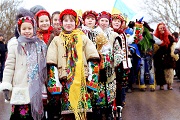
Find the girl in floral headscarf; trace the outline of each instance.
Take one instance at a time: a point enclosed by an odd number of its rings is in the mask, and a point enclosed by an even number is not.
[[[106,116],[106,118],[113,119],[112,114],[112,104],[116,97],[116,80],[115,78],[117,77],[115,72],[115,68],[122,62],[123,56],[121,47],[118,41],[121,39],[118,33],[114,32],[112,28],[110,27],[111,21],[111,14],[105,11],[101,11],[103,12],[99,13],[98,20],[98,26],[94,29],[98,34],[96,38],[96,42],[98,51],[101,56],[100,68],[99,87],[98,94],[97,92],[96,99],[96,105],[104,109],[98,109],[97,108],[98,112],[95,112],[97,117],[100,119],[101,119],[103,114],[107,115]]]
[[[88,93],[87,95],[86,83],[86,79],[88,76],[87,62],[89,61],[98,60],[99,56],[97,51],[91,40],[89,40],[87,36],[79,29],[77,27],[78,22],[78,18],[77,14],[74,10],[70,9],[66,9],[60,13],[60,19],[62,26],[62,30],[59,36],[54,37],[48,48],[47,57],[47,62],[49,66],[55,66],[58,68],[59,78],[61,82],[63,87],[62,94],[62,111],[61,113],[63,117],[63,119],[68,120],[75,120],[73,119],[80,120],[86,120],[86,112],[91,112],[92,107],[90,101]]]
[[[115,101],[117,106],[122,106],[122,108],[125,104],[125,99],[126,93],[125,91],[127,87],[128,80],[128,78],[129,80],[128,75],[130,71],[131,65],[131,61],[129,57],[128,58],[129,54],[129,47],[127,42],[126,33],[125,35],[124,31],[122,27],[122,24],[125,20],[124,19],[121,15],[117,14],[113,14],[111,18],[112,18],[111,27],[112,25],[113,30],[119,34],[120,38],[118,42],[123,50],[123,53],[122,53],[124,56],[123,60],[116,68],[116,82],[117,88],[116,93],[117,91],[116,96],[116,101]],[[124,67],[124,64],[128,64],[128,66],[126,67]]]
[[[51,25],[51,18],[49,12],[48,12],[45,10],[41,10],[39,11],[35,14],[35,18],[37,23],[37,36],[41,39],[42,39],[48,46],[53,38],[53,34],[52,36],[53,31],[53,27]]]

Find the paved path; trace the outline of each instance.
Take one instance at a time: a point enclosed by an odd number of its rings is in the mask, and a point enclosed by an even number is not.
[[[179,90],[180,85],[180,81],[176,80],[174,80],[173,87],[175,89],[171,90],[166,90],[167,86],[164,86],[165,90],[159,90],[159,86],[156,87],[156,91],[155,92],[151,92],[148,90],[145,92],[139,91],[139,89],[135,89],[134,92],[130,93],[127,93],[126,105],[124,109],[123,110],[122,117],[123,115],[123,120],[180,120],[180,88]]]
[[[150,92],[148,89],[146,92],[142,92],[138,90],[136,84],[134,91],[131,93],[127,93],[126,100],[126,105],[124,109],[123,110],[122,117],[123,115],[123,120],[180,120],[180,88],[179,90],[180,85],[180,81],[176,80],[175,80],[173,84],[173,90],[167,90],[165,85],[165,90],[159,90],[159,89],[158,85],[155,92]],[[11,106],[7,103],[4,102],[3,94],[1,92],[0,94],[0,120],[9,120]]]
[[[9,120],[11,109],[11,105],[9,103],[5,103],[4,99],[3,94],[4,93],[0,92],[0,120]]]

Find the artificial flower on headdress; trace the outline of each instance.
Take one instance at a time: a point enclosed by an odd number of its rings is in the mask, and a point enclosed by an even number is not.
[[[119,28],[114,28],[112,24],[111,25],[112,29],[113,27],[114,32],[117,32],[118,34],[122,34],[124,31],[122,27],[123,23],[125,20],[121,14],[112,14],[111,16],[111,20],[117,19],[120,20],[121,23]]]
[[[15,28],[15,36],[17,38],[19,37],[19,30],[18,30],[18,20],[19,20],[19,18],[21,18],[21,17],[29,16],[30,18],[34,18],[34,16],[32,12],[30,12],[31,11],[22,7],[18,9],[18,11],[17,11],[16,19],[15,20],[16,20],[17,24],[16,28]],[[20,23],[22,24],[21,22],[19,22],[19,25]],[[34,26],[36,26],[35,24]],[[36,23],[35,23],[36,24]]]
[[[115,19],[119,19],[120,21],[124,21],[125,20],[121,14],[112,14],[111,18],[112,20]]]
[[[97,20],[98,15],[95,11],[91,10],[89,11],[87,11],[83,13],[82,18],[84,21],[86,18],[86,17],[90,16],[95,18]]]
[[[30,16],[23,16],[25,17],[20,17],[17,21],[17,28],[16,29],[19,36],[20,34],[20,27],[22,24],[22,23],[26,22],[31,23],[34,29],[34,34],[36,34],[36,23],[33,17],[32,19]]]
[[[98,20],[100,20],[102,18],[107,18],[111,23],[111,14],[109,12],[103,11],[100,13],[99,12]]]
[[[33,26],[33,21],[31,17],[27,16],[19,18],[17,24],[18,22],[18,26],[20,26],[22,23],[27,22],[31,23]]]

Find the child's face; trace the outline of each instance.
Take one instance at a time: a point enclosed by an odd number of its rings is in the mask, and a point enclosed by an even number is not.
[[[121,25],[121,21],[118,19],[113,19],[112,22],[112,27],[115,29],[119,29]]]
[[[58,29],[59,28],[60,28],[59,15],[60,14],[54,14],[52,20],[52,25],[53,27]]]
[[[40,29],[44,30],[48,30],[48,29],[50,26],[50,20],[48,16],[47,15],[43,15],[39,17],[38,24]]]
[[[103,30],[107,29],[109,26],[109,20],[106,18],[101,18],[99,21],[99,27]]]
[[[67,15],[65,16],[64,17],[64,18],[62,22],[62,24],[65,30],[69,32],[75,29],[75,20],[69,16]]]
[[[33,25],[32,24],[28,22],[25,22],[21,24],[20,29],[20,34],[23,36],[28,37],[26,38],[31,38],[33,35]]]
[[[84,23],[85,21],[85,26],[90,27],[88,28],[93,28],[95,26],[96,20],[94,17],[88,16],[87,18],[86,16]]]

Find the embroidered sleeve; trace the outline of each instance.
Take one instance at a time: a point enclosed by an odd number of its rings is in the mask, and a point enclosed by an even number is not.
[[[54,66],[50,66],[48,70],[48,81],[47,88],[50,93],[54,95],[57,94],[61,94],[62,88],[62,86],[59,80],[58,75],[58,71],[56,67]]]
[[[114,61],[114,66],[116,67],[117,66],[122,62],[123,58],[123,51],[121,49],[119,42],[116,40],[113,47]]]
[[[88,74],[88,81],[86,83],[88,88],[92,90],[97,91],[98,86],[98,82],[99,70],[99,66],[98,62],[93,62],[89,61],[88,64],[88,69],[89,67]]]

